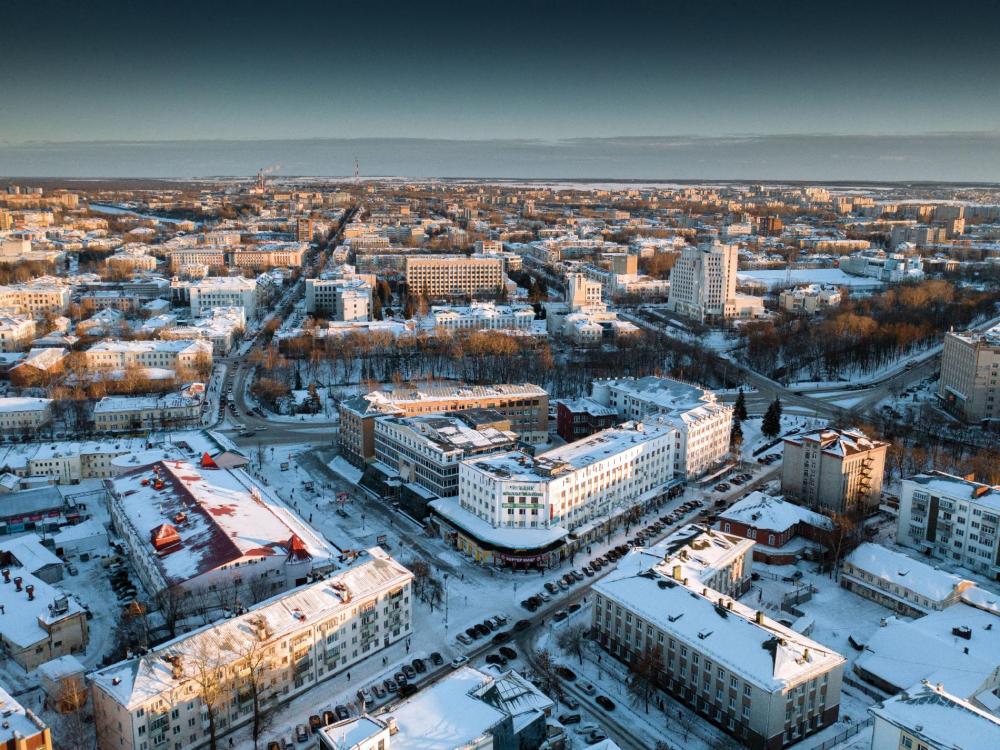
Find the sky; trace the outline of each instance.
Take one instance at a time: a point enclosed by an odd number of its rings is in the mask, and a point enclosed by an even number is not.
[[[968,151],[943,179],[983,179],[998,168],[996,140],[1000,131],[1000,4],[956,0],[945,5],[917,0],[825,3],[662,0],[658,2],[385,2],[244,2],[32,0],[7,10],[0,25],[0,173],[26,165],[25,144],[44,143],[52,160],[54,143],[335,140],[408,138],[502,143],[517,140],[563,145],[590,138],[595,149],[626,137],[675,149],[682,140],[710,150],[736,136],[750,149],[749,162],[762,162],[785,146],[797,172],[830,173],[831,146],[817,157],[818,138],[843,146],[843,138],[882,139],[885,174],[899,174],[900,149],[916,149],[912,136],[929,136],[939,146],[954,136]],[[938,157],[926,150],[910,177],[925,178]],[[988,140],[990,161],[976,165],[975,148]],[[163,169],[156,161],[126,169]],[[72,157],[86,164],[90,145]]]

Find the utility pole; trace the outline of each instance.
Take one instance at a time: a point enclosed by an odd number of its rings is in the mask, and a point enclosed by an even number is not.
[[[445,610],[444,625],[447,633],[448,627],[448,615],[449,611],[448,602],[448,574],[446,571],[443,575],[444,582],[445,596]]]

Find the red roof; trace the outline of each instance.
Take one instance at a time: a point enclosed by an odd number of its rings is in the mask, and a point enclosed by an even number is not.
[[[167,548],[181,544],[179,533],[175,527],[165,523],[151,530],[151,540],[154,548],[158,551],[162,551]]]
[[[201,468],[212,468],[216,469],[219,468],[213,458],[206,452],[204,452],[200,462]]]
[[[288,543],[289,557],[298,560],[303,560],[311,558],[311,556],[303,540],[298,535],[293,534]]]

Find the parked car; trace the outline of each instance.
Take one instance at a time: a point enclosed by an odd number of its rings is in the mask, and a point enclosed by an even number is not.
[[[417,693],[419,689],[416,685],[408,684],[400,687],[399,695],[404,698],[409,697]]]
[[[472,639],[476,639],[481,636],[477,631],[475,627],[470,627],[465,630],[465,635]]]
[[[408,681],[416,679],[416,670],[411,666],[407,664],[401,667],[403,673]]]
[[[456,669],[469,661],[468,657],[464,656],[459,656],[452,660],[451,664],[452,668]]]
[[[335,712],[328,709],[323,711],[323,722],[324,726],[331,725],[337,721]]]
[[[298,724],[295,729],[295,738],[297,742],[303,742],[307,741],[309,736],[307,727],[303,724]]]
[[[561,702],[569,708],[573,710],[578,709],[580,704],[576,699],[571,696],[567,695],[563,697]]]
[[[322,723],[321,717],[317,714],[309,715],[309,725],[310,731],[315,735],[321,727]]]
[[[560,723],[567,726],[580,723],[582,716],[577,713],[572,714],[563,714],[558,717]]]
[[[561,622],[568,618],[568,614],[565,610],[561,610],[556,612],[553,616],[553,622]]]
[[[554,594],[558,592],[559,589],[557,585],[551,582],[544,583],[544,588],[550,593]]]
[[[514,632],[519,633],[524,631],[529,628],[530,628],[531,624],[530,620],[523,619],[516,622],[513,627]]]
[[[604,741],[608,739],[606,733],[602,730],[598,729],[590,733],[587,738],[588,743],[592,744],[596,744]]]
[[[389,678],[383,681],[383,685],[387,692],[394,693],[398,691],[398,685],[394,679]],[[466,658],[465,656],[460,658]]]
[[[572,577],[578,582],[583,581],[585,577],[583,573],[579,570],[574,569],[571,573]]]
[[[501,666],[505,666],[507,663],[507,659],[501,655],[497,654],[488,654],[485,659],[486,663]]]
[[[571,682],[576,680],[576,676],[575,672],[567,667],[562,665],[558,665],[555,669],[556,674],[561,678],[567,681]]]
[[[474,629],[478,636],[488,636],[491,630],[481,623],[474,626]]]
[[[394,674],[393,678],[400,687],[408,682],[407,675],[401,671]]]
[[[482,621],[481,626],[487,630],[487,634],[492,632],[497,628],[489,619]]]
[[[547,602],[551,601],[551,596],[547,592],[541,591],[536,595],[536,598],[541,599],[542,602]]]
[[[372,692],[376,698],[380,700],[385,698],[387,694],[386,689],[380,684],[376,684],[371,687]]]
[[[419,658],[415,658],[411,663],[414,670],[418,673],[424,673],[428,670],[426,664],[423,659]]]
[[[443,664],[443,658],[439,652],[432,652],[429,657],[431,661],[434,666],[439,666]]]
[[[334,710],[338,719],[342,721],[346,719],[350,718],[350,713],[346,706],[342,705],[337,705]]]
[[[455,638],[462,644],[467,646],[472,644],[472,639],[464,633],[459,633]]]
[[[492,639],[492,643],[496,644],[500,644],[505,643],[509,641],[511,637],[510,633],[506,631],[501,631],[496,633],[495,633]]]
[[[505,657],[509,661],[514,660],[518,658],[517,652],[513,649],[504,645],[499,648],[499,653]]]
[[[587,696],[596,694],[596,689],[592,683],[586,682],[581,682],[579,687]]]
[[[602,695],[600,695],[595,698],[595,701],[599,706],[607,711],[611,711],[615,710],[615,703],[610,699]]]
[[[68,575],[74,576],[78,575],[78,569],[74,564],[70,563],[66,565],[66,571],[70,574]]]

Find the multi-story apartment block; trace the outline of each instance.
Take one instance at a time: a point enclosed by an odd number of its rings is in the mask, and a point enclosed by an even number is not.
[[[429,314],[421,323],[426,328],[452,330],[511,329],[525,330],[530,328],[535,318],[535,313],[532,307],[527,305],[498,305],[492,302],[474,302],[467,306],[432,306]]]
[[[498,258],[480,257],[469,257],[462,255],[421,255],[405,257],[406,283],[412,294],[425,294],[431,298],[459,296],[495,295],[506,283],[502,260]]]
[[[51,730],[33,711],[24,707],[2,687],[0,687],[0,712],[3,716],[3,722],[0,726],[0,746],[8,750],[53,750]]]
[[[599,645],[616,658],[628,664],[637,658],[654,658],[661,665],[656,682],[659,687],[754,750],[778,750],[835,722],[838,718],[844,657],[685,573],[682,563],[657,553],[635,550],[620,561],[615,570],[593,586],[595,596],[591,622]],[[692,541],[688,556],[699,554],[698,542],[711,551],[713,538]],[[749,550],[735,559],[749,567]],[[754,543],[730,536],[731,543]]]
[[[902,482],[896,536],[898,543],[996,580],[1000,580],[1000,488],[939,472],[930,472],[909,477]]]
[[[841,305],[842,297],[840,290],[815,284],[804,286],[782,291],[779,296],[779,306],[788,312],[810,314],[814,314],[824,308],[835,307]]]
[[[304,242],[308,243],[312,242],[315,229],[314,221],[310,218],[306,217],[301,217],[296,219],[296,240],[299,242]]]
[[[714,393],[696,386],[672,379],[649,376],[637,379],[602,380],[593,382],[591,397],[597,403],[615,409],[621,419],[638,420],[652,414],[662,415],[676,428],[675,473],[680,476],[697,477],[726,458],[729,452],[733,408],[718,402]]]
[[[932,611],[940,611],[958,602],[962,593],[975,585],[971,582],[877,544],[863,543],[850,553],[841,566],[840,585],[907,617],[921,617]]]
[[[101,371],[116,370],[123,370],[129,367],[153,368],[196,371],[206,365],[210,367],[212,360],[212,345],[205,340],[155,340],[119,341],[107,339],[95,344],[85,352],[85,360],[88,368]]]
[[[151,595],[169,588],[186,596],[199,592],[233,591],[233,601],[257,601],[307,582],[311,574],[330,571],[337,553],[323,537],[300,519],[275,496],[240,469],[224,470],[203,459],[200,466],[181,461],[161,461],[129,471],[107,481],[110,513],[114,527],[125,540],[137,574]]]
[[[89,676],[98,746],[126,750],[195,750],[210,746],[212,728],[220,739],[254,720],[254,692],[263,711],[276,709],[411,634],[411,573],[379,548],[371,548],[361,562],[332,577],[308,585],[250,608],[243,615],[211,624],[156,647],[142,655],[96,671]],[[209,704],[203,698],[207,688],[214,697]]]
[[[161,396],[106,396],[96,403],[93,410],[94,429],[99,432],[137,432],[199,424],[206,387],[201,383],[193,383],[181,391]]]
[[[362,321],[369,320],[371,316],[372,277],[367,275],[328,279],[307,279],[305,283],[305,300],[307,313],[339,321]]]
[[[221,273],[226,270],[226,248],[209,246],[203,246],[195,248],[184,247],[171,250],[169,258],[171,272],[176,274],[188,268],[206,267],[210,272]]]
[[[308,242],[292,242],[286,243],[274,242],[259,245],[254,247],[240,247],[227,254],[226,262],[231,268],[247,268],[257,271],[261,271],[281,267],[297,268],[301,267],[304,255],[308,248]]]
[[[926,679],[891,698],[876,704],[868,709],[874,721],[870,750],[953,750],[957,748],[984,750],[1000,746],[1000,718],[981,706],[953,695],[939,684],[935,685]]]
[[[105,263],[109,269],[122,273],[132,273],[138,271],[154,271],[157,264],[157,259],[151,255],[147,254],[144,247],[129,246],[106,258]]]
[[[1,315],[0,320],[0,352],[6,353],[20,351],[26,348],[35,337],[36,329],[35,319],[26,315]]]
[[[673,457],[676,431],[670,423],[654,420],[629,422],[535,456],[515,451],[462,462],[459,472],[459,507],[496,528],[547,528],[558,526],[571,530],[596,519],[620,514],[661,493],[674,474]]]
[[[375,420],[375,459],[396,472],[403,482],[416,484],[439,497],[457,496],[459,487],[459,466],[462,460],[476,456],[512,450],[518,439],[517,434],[509,429],[510,423],[497,413],[492,424],[476,426],[464,419],[474,413],[466,412],[456,415],[413,416],[409,417],[383,416]]]
[[[33,670],[40,664],[63,655],[85,651],[88,640],[88,625],[85,611],[75,600],[14,562],[6,552],[0,554],[0,577],[0,644],[4,655],[27,671]]]
[[[35,433],[52,419],[52,399],[31,397],[1,397],[0,402],[0,432],[8,434]]]
[[[967,422],[976,422],[984,420],[1000,420],[1000,324],[984,332],[946,333],[943,346],[938,394],[946,409]]]
[[[256,280],[238,276],[228,277],[215,276],[196,280],[180,280],[176,279],[171,282],[171,297],[176,302],[189,303],[192,317],[201,317],[214,308],[243,307],[247,319],[251,319],[255,316],[260,292],[259,286]]]
[[[383,390],[344,400],[340,404],[340,446],[346,459],[360,468],[375,457],[374,424],[375,418],[383,415],[408,416],[435,414],[473,409],[492,409],[511,421],[511,428],[525,442],[538,443],[548,439],[548,394],[540,387],[530,384],[504,384],[485,386],[459,385],[408,386],[399,390]]]
[[[42,280],[37,280],[24,284],[0,287],[0,308],[10,308],[38,319],[48,313],[55,313],[62,314],[66,312],[71,301],[71,294],[72,290],[70,286]]]
[[[888,443],[869,438],[859,431],[825,428],[811,432],[784,438],[781,487],[785,495],[808,506],[837,513],[866,515],[876,510],[881,491]]]

